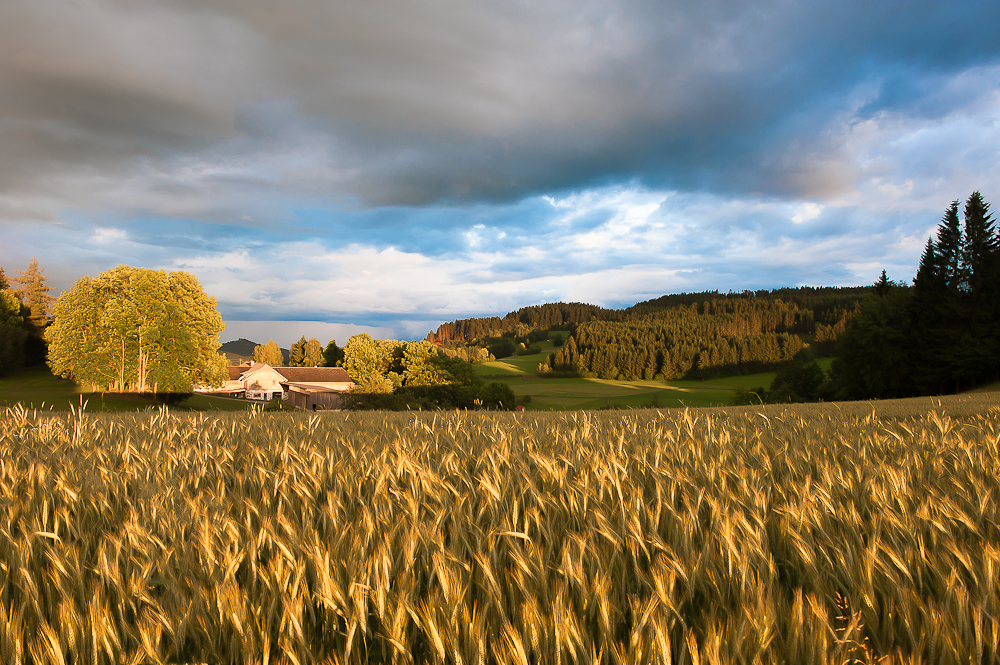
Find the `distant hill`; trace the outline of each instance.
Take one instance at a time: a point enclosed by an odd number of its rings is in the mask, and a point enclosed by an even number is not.
[[[240,339],[223,343],[218,351],[225,353],[230,353],[242,356],[252,356],[254,348],[259,345],[257,343],[241,337]]]
[[[223,343],[219,349],[219,351],[225,354],[230,360],[252,360],[254,348],[259,345],[258,343],[241,337],[240,339]],[[281,348],[284,364],[288,364],[290,357],[289,349]]]
[[[608,309],[584,303],[553,303],[524,307],[503,316],[474,317],[447,322],[428,334],[426,339],[437,344],[482,342],[489,339],[504,336],[520,338],[539,330],[563,330],[572,331],[581,324],[596,321],[619,322],[634,321],[681,307],[697,306],[703,309],[706,303],[719,303],[739,301],[760,303],[778,300],[811,311],[816,322],[831,325],[841,319],[844,311],[852,308],[872,287],[801,287],[722,293],[715,291],[669,294],[622,309]]]
[[[813,356],[831,355],[837,339],[871,287],[804,287],[722,293],[715,291],[666,295],[622,309],[609,309],[582,303],[554,303],[525,307],[502,316],[470,318],[444,323],[426,337],[429,342],[454,348],[483,345],[498,359],[530,348],[530,344],[550,338],[549,332],[564,331],[559,337],[565,344],[551,353],[539,367],[539,376],[575,376],[630,380],[647,379],[707,378],[769,371],[790,360],[808,346]]]

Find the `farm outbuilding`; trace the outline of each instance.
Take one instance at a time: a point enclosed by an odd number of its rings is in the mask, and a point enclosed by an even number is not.
[[[342,368],[318,367],[309,368],[301,367],[280,368],[287,380],[282,382],[283,398],[296,408],[308,410],[335,410],[341,408],[341,395],[349,391],[354,385],[348,373]]]
[[[198,388],[198,392],[209,392],[266,401],[277,395],[297,408],[309,410],[327,410],[340,408],[340,396],[355,386],[344,368],[318,367],[287,367],[275,368],[263,363],[228,367],[229,377],[221,388]]]

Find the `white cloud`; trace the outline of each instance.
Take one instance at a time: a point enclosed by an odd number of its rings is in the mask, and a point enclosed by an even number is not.
[[[95,229],[91,238],[91,242],[102,244],[108,244],[117,241],[123,240],[127,238],[127,234],[124,230],[115,228],[99,228]]]
[[[822,213],[823,207],[820,205],[813,202],[806,202],[796,207],[798,210],[791,218],[792,221],[798,225],[816,218]]]

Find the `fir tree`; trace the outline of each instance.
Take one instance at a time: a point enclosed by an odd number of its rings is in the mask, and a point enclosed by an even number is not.
[[[938,261],[937,273],[939,281],[953,290],[957,290],[962,287],[964,280],[960,266],[963,242],[960,220],[958,215],[959,201],[955,199],[946,211],[938,227],[936,244]]]
[[[968,290],[974,295],[982,294],[989,279],[989,274],[994,258],[1000,249],[993,218],[989,211],[989,204],[984,201],[982,196],[977,190],[967,199],[964,209],[964,232],[961,245],[961,259]]]
[[[341,367],[344,359],[344,350],[337,346],[336,340],[331,340],[323,351],[323,365],[329,367]]]

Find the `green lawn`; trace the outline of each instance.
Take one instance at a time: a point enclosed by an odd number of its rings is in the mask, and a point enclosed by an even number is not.
[[[511,386],[518,398],[531,397],[528,410],[545,410],[599,409],[603,407],[657,407],[716,406],[728,404],[735,390],[761,386],[767,388],[775,376],[774,372],[706,380],[642,381],[635,382],[577,378],[561,379],[542,379],[537,376],[537,367],[554,348],[550,341],[537,344],[544,350],[538,354],[508,357],[498,361],[473,366],[476,373],[491,380],[502,380]],[[22,403],[25,407],[65,410],[71,405],[79,406],[82,399],[88,411],[133,411],[156,407],[149,397],[128,394],[81,392],[73,382],[53,376],[46,367],[24,370],[12,376],[0,377],[0,407]],[[249,409],[248,402],[199,395],[195,395],[175,408],[192,411],[232,411]],[[819,364],[828,372],[831,359],[820,359]]]
[[[530,395],[531,401],[525,407],[532,410],[596,409],[609,406],[618,407],[649,407],[716,406],[728,404],[735,390],[761,386],[768,389],[776,374],[770,372],[706,380],[642,381],[615,381],[599,379],[542,379],[537,376],[537,367],[554,348],[550,341],[539,344],[543,349],[542,353],[523,356],[514,356],[475,366],[477,375],[509,383],[519,399]],[[832,358],[817,360],[824,371],[829,371]]]
[[[66,410],[71,406],[78,407],[85,403],[87,411],[96,412],[142,410],[159,406],[151,397],[141,395],[114,393],[95,393],[81,390],[73,381],[56,377],[45,367],[33,367],[0,378],[0,408],[20,404],[28,408]],[[196,395],[174,408],[193,411],[223,410],[228,411],[249,409],[249,403],[208,396]]]
[[[513,356],[501,359],[493,362],[475,365],[475,370],[478,375],[484,376],[533,375],[537,374],[537,367],[555,348],[550,340],[533,344],[543,349],[540,353],[522,356]]]

